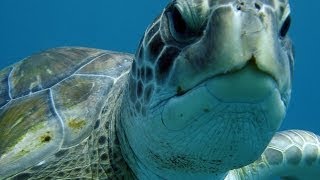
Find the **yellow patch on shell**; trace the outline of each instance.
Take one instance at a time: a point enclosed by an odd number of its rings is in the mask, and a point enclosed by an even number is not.
[[[85,128],[86,122],[87,121],[82,119],[78,119],[74,118],[76,119],[70,119],[68,122],[68,127],[69,127],[73,130],[78,131],[82,129],[84,126]]]

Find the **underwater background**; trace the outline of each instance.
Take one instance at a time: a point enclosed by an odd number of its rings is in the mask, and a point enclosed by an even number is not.
[[[30,0],[26,1],[20,0],[0,0],[0,69],[34,53],[50,48],[61,46],[84,46],[126,52],[135,53],[136,48],[141,37],[147,27],[166,5],[170,0],[123,0],[119,1],[103,0]],[[290,33],[294,43],[295,51],[295,69],[291,102],[286,119],[280,129],[302,129],[312,131],[320,135],[320,19],[320,0],[291,0],[292,21]]]

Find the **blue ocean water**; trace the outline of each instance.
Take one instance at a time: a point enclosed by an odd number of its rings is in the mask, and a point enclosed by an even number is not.
[[[83,46],[99,48],[134,53],[141,36],[148,25],[165,6],[169,0],[154,0],[150,1],[142,0],[111,1],[99,0],[90,1],[84,0],[49,0],[45,1],[41,0],[24,1],[18,0],[0,0],[0,68],[13,63],[33,53],[57,46]],[[296,58],[292,96],[291,104],[286,118],[281,129],[302,129],[312,131],[320,135],[320,57],[320,27],[319,25],[320,13],[319,9],[320,1],[316,0],[303,1],[299,0],[291,0],[292,16],[293,23],[290,32],[292,38],[295,46]]]

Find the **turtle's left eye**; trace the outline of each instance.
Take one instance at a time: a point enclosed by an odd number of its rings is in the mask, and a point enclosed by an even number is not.
[[[280,30],[280,37],[282,38],[286,36],[289,30],[291,22],[291,18],[292,17],[288,16],[282,25],[281,29]]]

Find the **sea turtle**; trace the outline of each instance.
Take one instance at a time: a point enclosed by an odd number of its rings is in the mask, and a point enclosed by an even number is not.
[[[286,179],[318,179],[320,175],[320,137],[310,132],[298,130],[292,130],[276,133],[286,113],[290,98],[293,64],[292,44],[287,34],[290,23],[290,8],[287,0],[173,0],[147,29],[135,55],[81,47],[65,47],[52,49],[36,54],[0,71],[0,179],[152,179],[272,179],[275,175]]]

